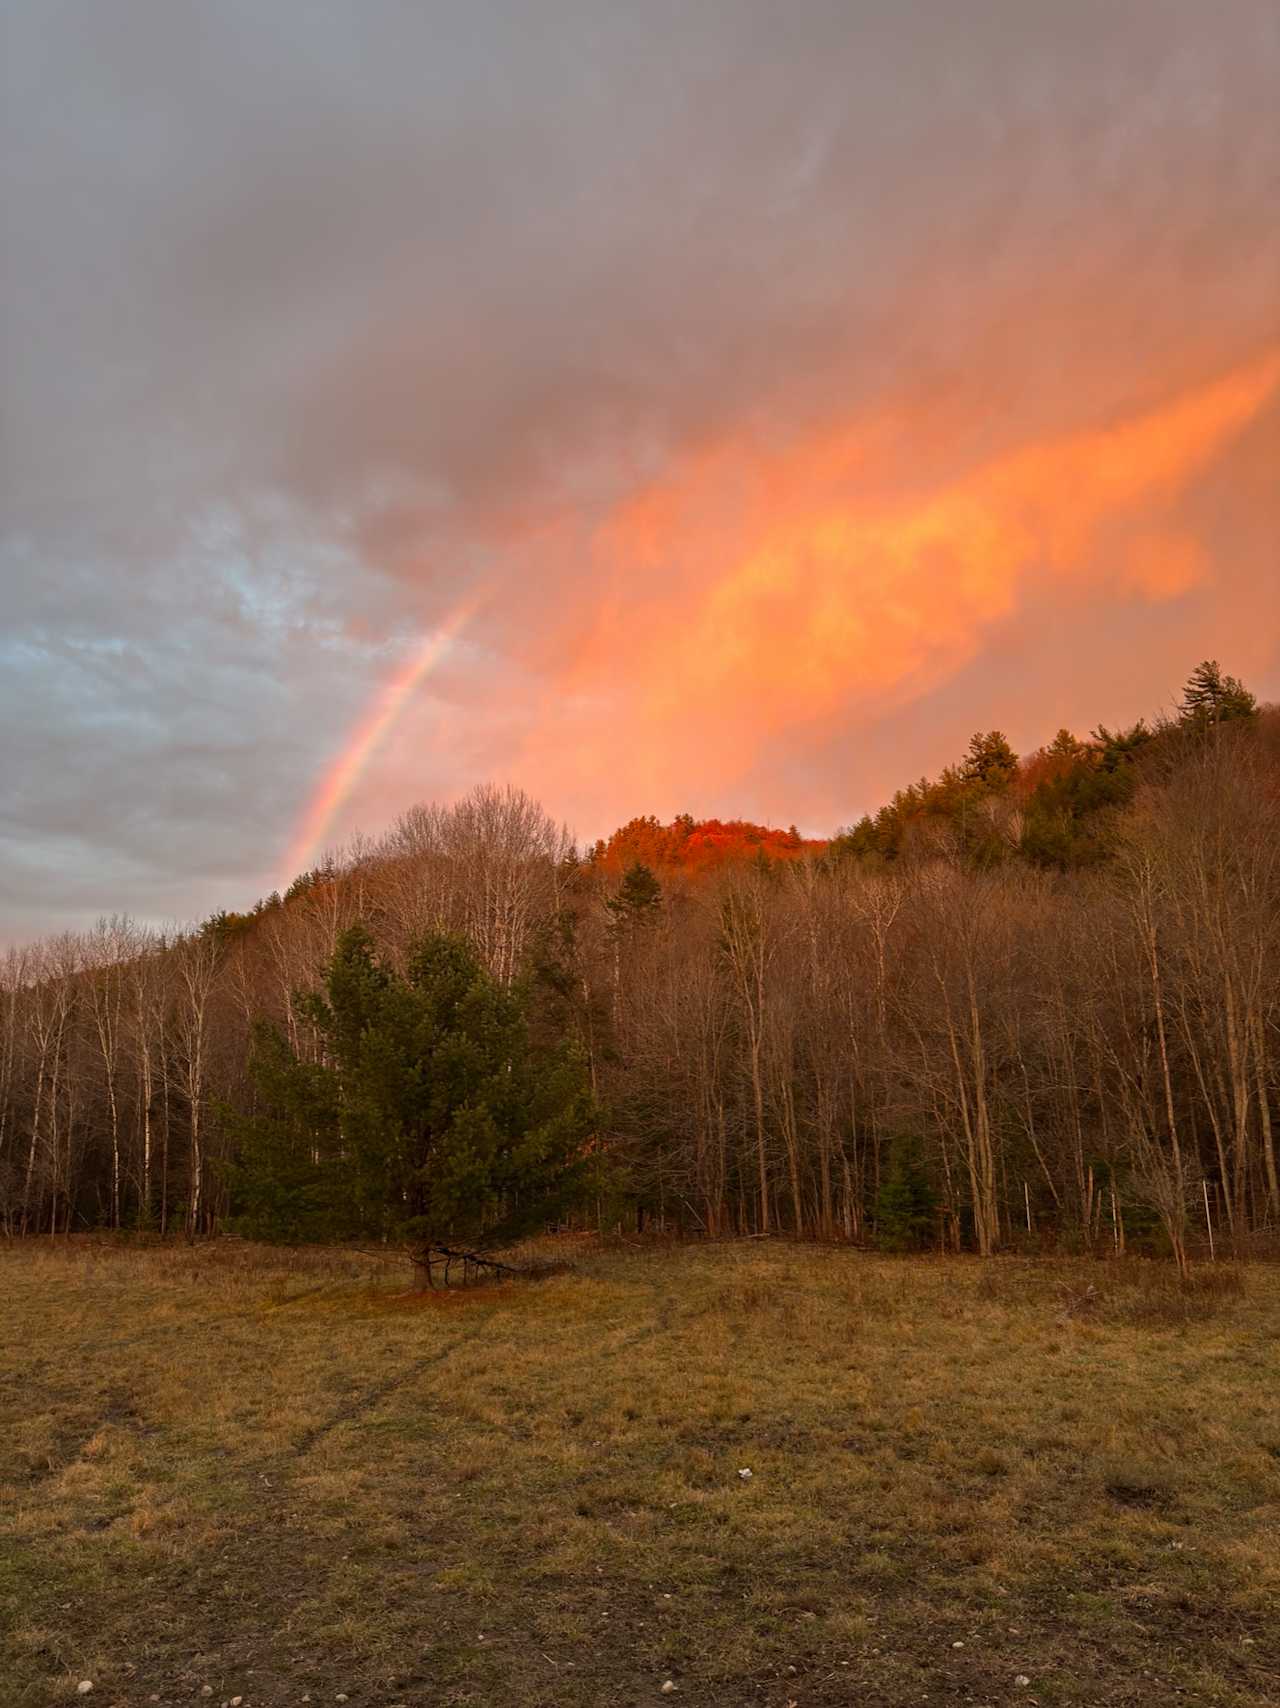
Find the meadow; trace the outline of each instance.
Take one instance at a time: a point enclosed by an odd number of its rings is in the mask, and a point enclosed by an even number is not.
[[[832,1704],[1203,1704],[1255,1708],[1280,1701],[1280,1270],[1202,1266],[1187,1288],[1160,1262],[886,1257],[777,1242],[567,1248],[570,1268],[544,1279],[412,1295],[403,1269],[360,1252],[290,1253],[223,1240],[187,1247],[19,1242],[0,1248],[0,1694],[4,1706],[236,1703],[238,1708],[347,1702],[353,1708],[599,1708],[656,1702],[806,1708]]]

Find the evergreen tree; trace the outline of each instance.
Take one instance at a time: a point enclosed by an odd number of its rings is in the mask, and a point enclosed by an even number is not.
[[[876,1242],[885,1250],[902,1251],[919,1249],[927,1242],[934,1228],[938,1210],[938,1199],[922,1163],[918,1146],[899,1140],[894,1145],[875,1200]]]
[[[366,1236],[410,1241],[421,1273],[432,1247],[490,1248],[554,1221],[583,1190],[595,1114],[580,1059],[562,1046],[538,1048],[530,1041],[524,991],[504,989],[487,971],[466,942],[444,935],[427,936],[413,951],[404,977],[378,960],[367,932],[358,927],[343,934],[325,974],[325,990],[301,1000],[319,1042],[319,1062],[302,1061],[274,1027],[258,1028],[251,1067],[259,1095],[257,1112],[237,1122],[241,1159],[233,1184],[245,1227],[259,1235],[297,1239]]]
[[[1185,725],[1210,726],[1237,719],[1253,717],[1258,709],[1256,699],[1237,678],[1224,674],[1217,660],[1206,660],[1197,666],[1184,687],[1180,710],[1180,719]]]
[[[1089,758],[1090,751],[1087,744],[1079,739],[1067,727],[1061,727],[1045,751],[1053,759],[1061,763],[1082,762]]]
[[[971,739],[961,769],[961,776],[965,782],[979,785],[986,789],[997,790],[1007,787],[1017,772],[1018,763],[1017,756],[1002,732],[994,730],[986,733],[978,732]]]
[[[1098,762],[1102,771],[1111,774],[1123,772],[1146,746],[1156,738],[1144,719],[1140,718],[1130,729],[1112,731],[1102,724],[1092,733],[1099,757]]]
[[[651,868],[642,862],[635,862],[629,866],[616,894],[605,901],[605,905],[611,915],[612,930],[623,933],[658,916],[662,901],[662,887]]]

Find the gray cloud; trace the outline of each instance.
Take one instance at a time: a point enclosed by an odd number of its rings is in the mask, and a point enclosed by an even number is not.
[[[501,693],[572,651],[593,603],[592,529],[618,498],[692,447],[746,422],[773,438],[892,404],[916,411],[916,451],[899,480],[943,479],[1038,432],[1067,431],[1213,375],[1277,337],[1280,16],[1269,0],[971,0],[955,5],[752,0],[390,3],[6,0],[0,181],[4,508],[0,932],[122,905],[153,914],[231,903],[266,881],[304,796],[398,646],[479,578],[499,589],[477,627],[473,676],[441,684],[453,734],[445,748],[416,752],[363,810],[447,784],[467,762],[502,770],[519,713]],[[802,812],[879,784],[827,736],[789,755]],[[1228,481],[1207,528],[1256,561],[1259,536]],[[786,794],[746,776],[708,806]],[[1191,638],[1188,624],[1155,649],[1159,667]],[[1195,620],[1222,639],[1214,611],[1238,612],[1227,595]],[[557,519],[555,554],[535,545],[549,516]],[[1011,697],[1032,680],[1007,660]],[[908,773],[927,742],[904,736]]]

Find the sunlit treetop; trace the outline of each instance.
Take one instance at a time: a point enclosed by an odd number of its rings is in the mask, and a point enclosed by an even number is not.
[[[794,825],[783,831],[742,820],[698,820],[684,813],[665,825],[653,816],[635,818],[595,845],[591,855],[592,864],[606,873],[619,874],[639,864],[652,870],[706,871],[728,863],[762,857],[772,860],[793,860],[824,851],[826,842],[803,838]]]
[[[1235,677],[1224,673],[1217,660],[1206,660],[1197,666],[1185,685],[1179,710],[1182,723],[1196,725],[1212,725],[1254,716],[1258,709],[1255,696]]]

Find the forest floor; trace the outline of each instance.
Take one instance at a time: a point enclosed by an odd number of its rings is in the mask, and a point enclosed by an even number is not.
[[[571,1274],[414,1297],[400,1268],[356,1254],[280,1254],[228,1241],[187,1249],[117,1249],[101,1243],[0,1247],[0,1703],[31,1708],[78,1700],[113,1705],[350,1703],[350,1708],[592,1708],[674,1701],[724,1708],[918,1704],[1271,1704],[1280,1703],[1280,1269],[1209,1269],[1189,1294],[1158,1263],[886,1258],[772,1242],[577,1252]]]

